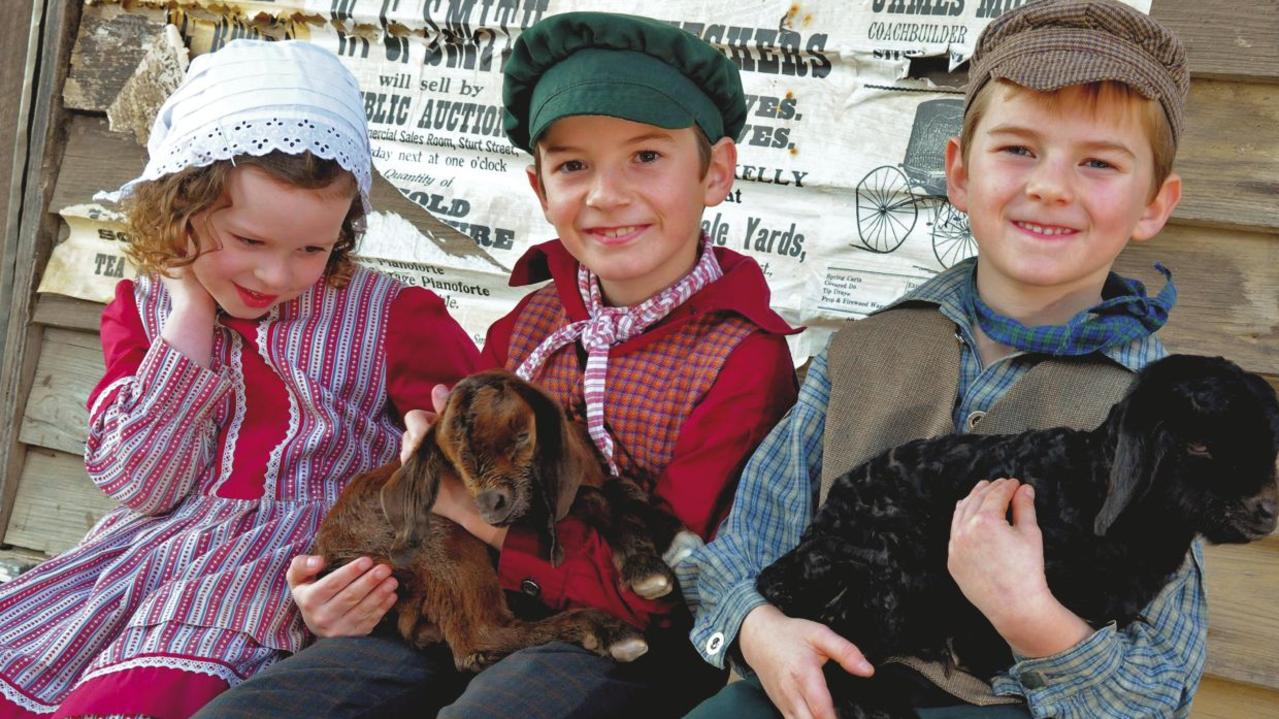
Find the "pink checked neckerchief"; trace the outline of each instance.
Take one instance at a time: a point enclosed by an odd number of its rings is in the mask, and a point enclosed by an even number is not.
[[[529,355],[516,371],[516,375],[529,382],[548,357],[562,347],[580,338],[588,356],[584,379],[584,393],[589,434],[607,461],[611,474],[618,475],[619,471],[613,458],[614,443],[604,426],[604,403],[608,356],[612,347],[639,334],[688,300],[694,294],[722,276],[722,271],[715,257],[710,237],[704,233],[700,258],[693,268],[676,283],[637,305],[629,307],[609,307],[603,305],[597,276],[583,265],[578,267],[578,288],[589,316],[586,320],[570,323],[551,334]]]

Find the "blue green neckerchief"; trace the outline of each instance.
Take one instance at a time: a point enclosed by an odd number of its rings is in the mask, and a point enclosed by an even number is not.
[[[1109,273],[1102,290],[1103,302],[1077,314],[1064,324],[1028,327],[1015,319],[999,314],[979,297],[975,284],[976,264],[968,280],[969,286],[966,295],[969,311],[989,338],[1017,350],[1059,356],[1081,356],[1116,345],[1125,344],[1152,334],[1164,325],[1176,300],[1177,292],[1170,271],[1160,262],[1153,266],[1167,279],[1166,284],[1156,297],[1149,297],[1142,282],[1121,276],[1113,272]]]

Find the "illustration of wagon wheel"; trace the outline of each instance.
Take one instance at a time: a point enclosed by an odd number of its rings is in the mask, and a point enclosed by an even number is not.
[[[889,253],[898,248],[914,228],[918,214],[917,201],[904,173],[896,166],[886,165],[871,170],[858,184],[855,191],[856,195],[857,227],[862,246],[875,253]]]
[[[975,241],[972,236],[968,215],[953,207],[947,200],[941,200],[936,208],[931,233],[934,253],[937,259],[944,268],[948,268],[968,257],[975,255],[977,250]]]

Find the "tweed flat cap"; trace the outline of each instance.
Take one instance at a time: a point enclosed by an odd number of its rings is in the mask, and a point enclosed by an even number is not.
[[[540,135],[557,119],[575,115],[605,115],[671,129],[699,126],[712,144],[725,136],[735,139],[745,125],[746,106],[738,68],[715,48],[687,32],[669,24],[637,16],[596,12],[572,12],[550,16],[519,35],[503,71],[504,130],[514,145],[530,152]]]
[[[1169,121],[1175,142],[1179,140],[1184,124],[1184,108],[1190,83],[1184,47],[1175,33],[1139,11],[1114,0],[1039,0],[1004,14],[988,25],[979,39],[973,55],[965,111],[978,91],[992,79],[1003,79],[1043,93],[1074,85],[1113,80],[1129,86],[1145,97],[1160,103]]]

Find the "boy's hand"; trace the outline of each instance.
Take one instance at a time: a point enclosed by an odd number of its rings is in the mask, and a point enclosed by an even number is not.
[[[957,503],[953,517],[949,545],[948,569],[967,599],[988,617],[998,612],[1012,600],[1047,591],[1041,535],[1037,524],[1033,502],[1033,489],[1012,479],[979,482],[966,498]],[[1012,504],[1012,524],[1005,519]]]
[[[949,546],[948,570],[965,596],[990,622],[1017,654],[1033,657],[1046,656],[1068,649],[1092,633],[1090,626],[1059,603],[1049,589],[1045,575],[1042,536],[1036,520],[1033,488],[1014,479],[999,479],[992,482],[980,481],[966,498],[957,503],[953,517]],[[1012,523],[1006,519],[1011,505]]]
[[[375,566],[371,558],[363,557],[352,561],[320,579],[314,578],[324,567],[323,557],[302,555],[293,558],[286,573],[286,578],[294,601],[301,613],[306,626],[318,637],[361,636],[369,634],[395,602],[397,581],[391,576],[391,568],[384,564]]]
[[[495,549],[501,550],[508,531],[508,527],[496,527],[489,524],[484,520],[470,493],[459,479],[451,475],[440,478],[431,512],[459,524],[471,534]]]
[[[401,440],[400,460],[402,464],[406,463],[421,443],[427,432],[437,419],[439,414],[443,412],[449,393],[449,388],[441,384],[432,387],[431,398],[433,406],[432,410],[417,409],[411,410],[405,414],[403,419],[406,428]]]
[[[832,700],[822,672],[822,665],[829,661],[836,661],[848,672],[861,676],[870,676],[874,670],[855,645],[820,623],[788,617],[770,603],[754,608],[744,619],[739,635],[739,645],[745,660],[758,675],[766,694],[786,719],[837,719]]]

